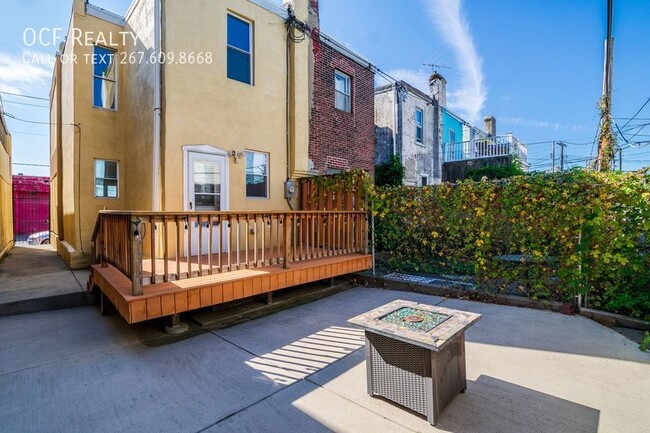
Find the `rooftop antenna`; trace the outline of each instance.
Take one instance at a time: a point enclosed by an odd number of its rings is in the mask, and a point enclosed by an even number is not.
[[[427,63],[423,63],[424,66],[428,66],[431,67],[432,71],[432,73],[437,73],[437,69],[440,68],[446,69],[450,69],[452,68],[448,66],[443,64],[437,64]]]

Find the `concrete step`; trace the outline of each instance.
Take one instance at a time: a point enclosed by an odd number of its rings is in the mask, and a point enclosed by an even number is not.
[[[90,305],[96,303],[96,297],[86,291],[85,286],[89,274],[88,270],[69,270],[58,254],[50,244],[41,246],[15,246],[0,263],[0,316],[6,316]]]
[[[72,308],[97,304],[97,298],[96,294],[87,292],[77,291],[78,292],[20,300],[0,304],[0,316],[8,316],[20,314],[24,314],[68,308]]]

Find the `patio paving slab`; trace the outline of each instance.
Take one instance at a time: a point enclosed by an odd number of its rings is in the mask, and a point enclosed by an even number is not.
[[[403,433],[414,431],[404,427],[397,422],[387,417],[378,416],[361,406],[352,404],[346,399],[327,390],[319,387],[308,381],[302,381],[275,394],[269,398],[241,412],[206,430],[207,433],[230,432],[270,433],[277,432],[307,432],[311,433],[330,432],[343,432],[374,433],[380,432]]]
[[[321,300],[226,329],[211,331],[155,348],[142,341],[142,328],[128,326],[117,316],[104,317],[90,307],[0,318],[0,422],[3,431],[39,432],[96,431],[144,432],[253,431],[303,432],[322,431],[353,432],[447,431],[460,432],[535,432],[564,431],[595,432],[646,432],[649,421],[650,356],[615,332],[585,318],[541,311],[438,298],[425,295],[368,288],[354,288]],[[467,332],[468,390],[447,406],[435,429],[425,419],[387,401],[367,396],[362,332],[347,325],[347,319],[399,298],[480,313],[484,318]]]
[[[149,349],[138,344],[124,345],[110,349],[85,353],[58,361],[0,376],[0,422],[3,431],[12,432],[196,432],[276,392],[283,387],[245,365],[251,355],[209,334],[204,334],[178,344]]]

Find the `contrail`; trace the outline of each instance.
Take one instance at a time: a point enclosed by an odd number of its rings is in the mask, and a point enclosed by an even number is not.
[[[429,16],[442,38],[454,51],[460,76],[460,88],[456,91],[447,93],[450,107],[465,113],[469,122],[478,122],[487,97],[487,90],[484,84],[482,68],[482,60],[476,51],[471,33],[466,19],[463,14],[461,7],[461,0],[422,0]]]

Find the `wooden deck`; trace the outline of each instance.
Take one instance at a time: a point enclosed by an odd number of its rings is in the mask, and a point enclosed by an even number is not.
[[[372,259],[368,254],[368,228],[366,211],[198,212],[148,212],[100,211],[93,236],[96,263],[91,270],[90,287],[98,287],[102,294],[102,301],[109,300],[129,324],[169,316],[178,321],[179,313],[242,299],[370,268]]]
[[[143,295],[132,295],[132,281],[115,267],[109,264],[103,267],[100,263],[91,267],[91,284],[96,285],[126,320],[130,324],[167,316],[263,294],[298,285],[369,269],[372,259],[371,255],[354,253],[314,259],[293,263],[289,269],[280,264],[193,277],[176,281],[162,282],[143,286]]]

